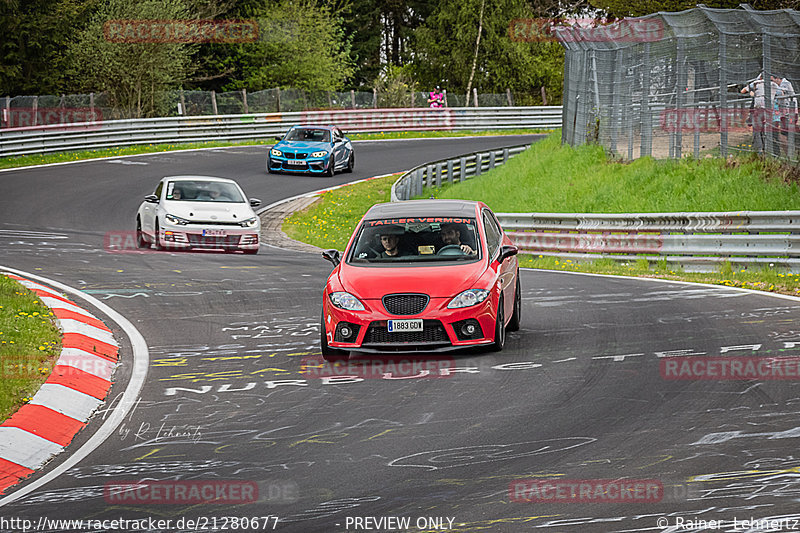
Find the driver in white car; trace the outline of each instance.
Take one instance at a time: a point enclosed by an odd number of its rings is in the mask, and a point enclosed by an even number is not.
[[[440,233],[441,238],[445,246],[454,245],[459,246],[464,253],[468,255],[474,255],[477,253],[470,246],[461,242],[461,228],[459,224],[447,224],[442,226]]]

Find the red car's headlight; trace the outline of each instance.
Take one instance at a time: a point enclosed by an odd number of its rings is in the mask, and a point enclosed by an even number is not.
[[[446,308],[455,309],[473,306],[484,301],[490,293],[490,290],[480,289],[471,289],[464,291],[452,299]]]
[[[329,294],[330,301],[335,307],[352,311],[361,311],[365,310],[364,305],[353,295],[347,292],[334,292]]]

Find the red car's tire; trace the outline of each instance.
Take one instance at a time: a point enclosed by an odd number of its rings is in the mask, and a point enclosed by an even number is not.
[[[491,351],[501,352],[505,344],[506,330],[504,312],[504,304],[502,296],[501,297],[498,304],[498,308],[496,316],[496,320],[494,336],[494,341],[491,346]]]
[[[344,361],[348,360],[348,352],[346,351],[329,347],[327,340],[326,330],[324,321],[324,317],[321,317],[320,325],[321,335],[321,352],[324,360],[329,362]]]
[[[517,331],[520,329],[521,315],[521,290],[519,278],[519,272],[517,272],[517,278],[515,292],[514,306],[514,310],[511,318],[506,328],[508,332],[509,331]]]

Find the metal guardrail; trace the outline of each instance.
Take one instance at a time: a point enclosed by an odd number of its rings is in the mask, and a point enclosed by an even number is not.
[[[406,200],[422,194],[424,187],[440,187],[444,182],[452,183],[466,180],[471,177],[477,176],[507,162],[512,157],[526,150],[531,144],[526,144],[500,149],[473,153],[454,158],[427,163],[414,168],[403,174],[393,185],[391,189],[391,201],[396,202]]]
[[[515,213],[497,213],[497,217],[509,237],[522,251],[535,254],[586,260],[605,258],[624,261],[633,261],[643,258],[656,261],[663,260],[689,270],[710,270],[727,261],[732,265],[748,267],[769,266],[787,267],[794,271],[800,271],[800,211],[743,211],[739,212],[607,214]],[[529,144],[492,151],[485,151],[421,165],[403,174],[392,186],[391,198],[394,203],[422,195],[424,186],[439,187],[442,183],[460,181],[490,170],[525,150]]]
[[[447,108],[432,108],[326,110],[283,113],[118,120],[93,123],[65,124],[6,129],[0,129],[0,157],[41,153],[105,148],[143,144],[160,144],[258,139],[266,139],[284,133],[294,124],[335,124],[345,131],[355,133],[394,131],[518,129],[547,129],[561,127],[561,106],[540,106],[536,107]]]
[[[745,211],[741,212],[697,213],[587,214],[513,213],[497,213],[498,219],[514,243],[523,251],[535,254],[586,259],[608,258],[629,261],[644,258],[651,260],[664,260],[691,270],[710,270],[726,261],[737,266],[778,266],[800,271],[800,211]]]

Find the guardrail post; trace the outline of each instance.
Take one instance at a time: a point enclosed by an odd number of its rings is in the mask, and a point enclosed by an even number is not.
[[[34,96],[33,105],[33,120],[32,124],[35,125],[37,124],[37,120],[38,102],[39,97],[38,96]]]
[[[439,162],[436,166],[435,188],[436,187],[437,188],[441,187],[442,177],[442,170],[443,166],[441,162]]]
[[[460,164],[459,181],[464,181],[466,178],[466,168],[467,164],[466,159],[465,157],[461,157],[460,160]]]
[[[482,170],[482,154],[478,153],[476,153],[475,173],[474,176],[478,176],[481,174]]]
[[[513,107],[514,105],[512,95],[510,88],[507,88],[506,90],[506,94],[509,107]]]
[[[432,187],[433,186],[434,176],[434,165],[430,164],[428,166],[427,164],[426,175],[426,179],[425,183],[428,187]],[[422,192],[424,191],[420,190],[420,194],[424,193]]]
[[[504,148],[503,151],[503,156],[502,163],[504,164],[508,162],[509,158],[509,150],[508,148]]]
[[[183,115],[187,114],[186,109],[184,93],[183,89],[181,87],[180,92],[180,104],[179,115]]]
[[[454,163],[452,159],[447,161],[447,171],[448,183],[451,184],[453,183],[453,177]]]
[[[212,90],[211,93],[212,107],[213,115],[218,115],[218,110],[215,90]]]
[[[375,88],[373,88],[373,108],[377,108],[377,92]]]
[[[249,113],[249,111],[247,99],[247,95],[246,88],[242,88],[243,107],[245,115]]]
[[[473,103],[474,107],[479,107],[478,98],[477,88],[473,87]]]
[[[352,108],[355,109],[356,107],[355,91],[352,89],[350,90],[351,102]]]
[[[489,170],[493,169],[495,166],[495,157],[496,159],[495,151],[491,151],[489,155]]]
[[[277,89],[276,87],[276,94],[277,112],[280,113],[281,111],[281,91],[279,86]]]

